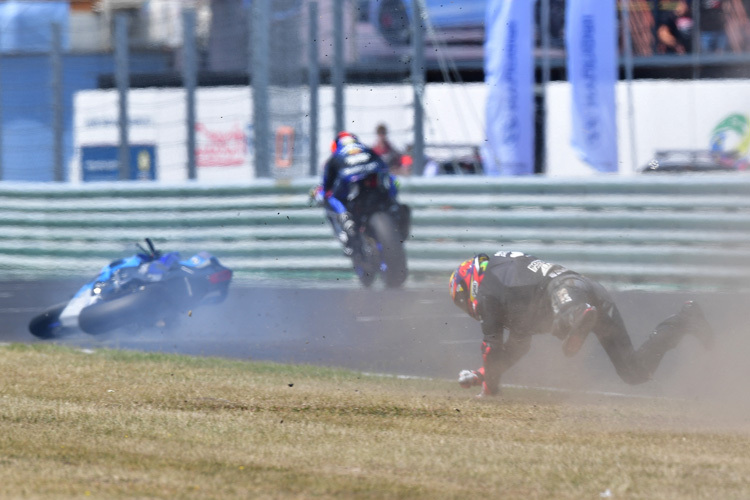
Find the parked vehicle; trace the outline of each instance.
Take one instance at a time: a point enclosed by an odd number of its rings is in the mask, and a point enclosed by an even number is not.
[[[81,287],[71,300],[48,308],[29,322],[29,331],[37,337],[45,339],[54,338],[71,331],[81,330],[89,334],[102,334],[121,328],[137,328],[150,327],[160,324],[171,326],[182,313],[186,313],[203,304],[221,302],[226,298],[233,272],[219,262],[217,258],[206,252],[198,253],[183,261],[178,252],[161,252],[156,249],[151,239],[146,238],[147,249],[138,244],[139,252],[129,257],[115,260],[103,268],[96,277]]]
[[[640,169],[640,173],[669,173],[724,172],[734,172],[748,169],[747,160],[740,159],[730,154],[722,153],[706,150],[664,150],[657,152],[651,161]]]
[[[436,30],[475,29],[481,29],[484,25],[487,0],[424,0],[424,7],[431,26]],[[412,4],[411,0],[371,0],[369,4],[369,20],[383,36],[387,41],[393,44],[404,44],[409,42],[410,36],[410,23],[413,16]]]

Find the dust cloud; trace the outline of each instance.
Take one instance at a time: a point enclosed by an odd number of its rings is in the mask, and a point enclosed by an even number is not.
[[[636,350],[659,322],[678,311],[685,300],[693,299],[700,303],[707,318],[715,332],[715,346],[707,351],[693,335],[686,335],[677,347],[666,354],[651,381],[635,386],[628,385],[620,380],[606,354],[593,335],[589,336],[583,349],[574,358],[565,358],[561,351],[560,342],[549,335],[536,339],[529,355],[505,377],[505,381],[525,385],[550,387],[583,393],[600,393],[636,397],[677,399],[691,402],[704,413],[707,424],[719,429],[737,426],[750,428],[750,392],[747,385],[750,380],[750,308],[748,302],[750,295],[741,293],[704,293],[700,294],[678,293],[662,293],[630,291],[613,294],[627,325],[633,344]]]
[[[239,284],[233,285],[225,303],[197,308],[171,331],[157,329],[102,339],[79,334],[71,342],[90,347],[107,347],[319,365],[354,369],[359,371],[455,380],[460,369],[475,369],[481,365],[480,345],[482,338],[480,325],[453,305],[444,286],[408,286],[401,290],[363,289],[359,287],[299,288],[290,283],[285,288]],[[622,382],[595,336],[590,335],[579,354],[571,358],[563,356],[560,340],[550,335],[534,336],[530,352],[503,376],[503,385],[539,387],[584,394],[619,394],[627,397],[668,398],[692,401],[709,409],[707,414],[747,425],[750,412],[750,364],[747,359],[750,352],[750,294],[703,293],[699,294],[630,291],[613,293],[636,349],[659,322],[678,311],[686,299],[698,300],[717,335],[714,348],[707,352],[694,337],[688,336],[664,357],[651,382],[634,386]]]

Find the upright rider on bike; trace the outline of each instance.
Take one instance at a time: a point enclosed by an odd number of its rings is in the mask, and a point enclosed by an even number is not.
[[[331,155],[325,164],[322,185],[313,189],[311,196],[318,203],[324,206],[335,235],[342,242],[344,255],[351,256],[360,242],[355,223],[348,207],[351,179],[356,176],[361,176],[374,173],[388,178],[388,193],[396,208],[403,232],[407,232],[410,216],[408,207],[397,202],[397,188],[395,179],[389,172],[388,166],[372,149],[362,144],[354,134],[343,131],[338,133],[331,145]]]

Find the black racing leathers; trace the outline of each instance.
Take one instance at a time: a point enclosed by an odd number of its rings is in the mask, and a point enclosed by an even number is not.
[[[352,176],[361,174],[379,172],[388,173],[388,167],[379,156],[369,148],[359,143],[352,143],[338,149],[327,161],[324,167],[322,187],[327,196],[332,196],[338,199],[342,204],[346,202],[348,184]]]
[[[335,234],[345,245],[345,253],[350,254],[353,240],[344,226],[349,215],[348,196],[351,182],[366,175],[378,173],[382,175],[390,175],[386,164],[369,148],[356,142],[342,146],[336,150],[327,161],[324,168],[322,187],[324,194],[326,213]],[[396,182],[390,181],[389,195],[395,202],[397,191]]]
[[[490,258],[477,292],[477,308],[484,338],[482,345],[484,385],[484,392],[490,394],[498,393],[501,375],[529,351],[532,335],[552,332],[554,319],[571,311],[579,311],[581,305],[593,306],[599,312],[592,330],[602,345],[619,375],[628,384],[638,384],[648,381],[666,352],[675,347],[687,329],[686,321],[679,313],[661,322],[638,350],[634,349],[620,314],[610,295],[599,283],[558,265],[545,262],[535,257],[517,252],[499,252]]]

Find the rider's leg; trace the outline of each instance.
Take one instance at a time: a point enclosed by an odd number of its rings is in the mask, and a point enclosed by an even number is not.
[[[326,213],[335,235],[343,245],[343,250],[345,255],[352,256],[356,242],[356,237],[355,224],[346,208],[338,199],[332,197],[327,200]]]

